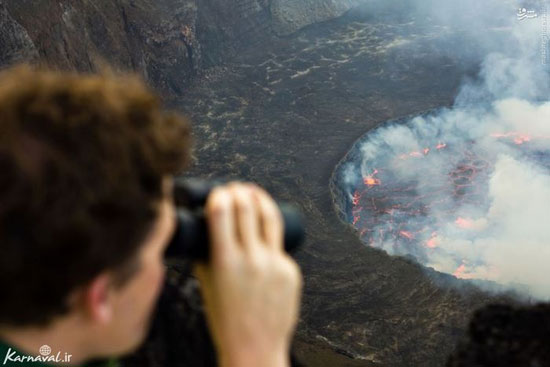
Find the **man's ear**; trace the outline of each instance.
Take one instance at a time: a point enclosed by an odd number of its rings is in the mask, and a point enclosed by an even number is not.
[[[105,272],[93,279],[84,290],[83,299],[85,308],[89,316],[95,321],[104,324],[108,323],[111,321],[113,313],[112,306],[112,279],[110,275]]]

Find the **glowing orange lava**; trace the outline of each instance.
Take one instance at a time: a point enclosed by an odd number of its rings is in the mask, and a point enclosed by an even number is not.
[[[374,177],[378,172],[379,171],[375,169],[373,173],[370,175],[363,178],[363,181],[366,186],[371,186],[380,185],[381,183],[382,182],[378,179]]]
[[[516,132],[510,132],[506,133],[495,133],[491,134],[492,137],[499,138],[511,138],[516,145],[520,145],[527,142],[531,141],[532,137],[529,135],[524,133]]]
[[[409,239],[413,239],[414,237],[415,236],[411,233],[407,231],[400,231],[399,234],[404,237]]]
[[[435,231],[433,234],[432,232],[432,237],[427,241],[426,246],[429,248],[433,248],[431,249],[438,247],[439,243],[438,239],[437,238],[437,234]]]
[[[464,277],[464,273],[466,269],[466,268],[465,264],[461,264],[452,275],[458,278],[462,278]]]
[[[402,154],[397,157],[400,159],[406,159],[409,157],[413,157],[417,158],[425,156],[431,151],[431,148],[427,147],[423,149],[421,150],[423,151],[413,151],[406,154]],[[439,144],[435,146],[435,149],[439,150],[445,148],[447,145],[444,143],[439,143]]]
[[[471,229],[473,226],[473,221],[470,219],[460,217],[456,219],[455,224],[459,227],[465,229]]]
[[[354,206],[357,206],[359,203],[361,196],[358,191],[355,191],[354,196],[353,194],[352,202]]]

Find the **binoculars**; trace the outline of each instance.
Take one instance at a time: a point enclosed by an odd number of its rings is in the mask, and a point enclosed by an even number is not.
[[[209,250],[210,246],[206,218],[203,209],[209,194],[213,188],[224,183],[219,181],[206,181],[195,179],[189,179],[175,178],[174,183],[174,196],[177,208],[177,227],[164,256],[185,259],[207,261],[209,257]],[[291,252],[302,244],[304,237],[304,230],[302,217],[299,211],[289,204],[278,203],[284,223],[284,247],[287,252]]]

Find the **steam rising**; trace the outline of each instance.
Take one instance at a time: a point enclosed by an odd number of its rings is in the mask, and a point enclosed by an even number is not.
[[[387,124],[369,133],[360,145],[361,159],[344,167],[342,173],[354,210],[350,215],[359,231],[368,230],[365,242],[397,255],[410,254],[427,266],[464,278],[486,279],[513,287],[518,286],[540,299],[550,299],[550,278],[547,274],[550,257],[550,110],[548,65],[544,65],[542,51],[543,7],[535,7],[540,17],[521,21],[516,18],[517,7],[510,2],[459,2],[465,11],[451,20],[446,14],[457,14],[457,9],[448,12],[449,8],[459,6],[446,1],[412,3],[419,12],[429,13],[431,19],[438,19],[474,32],[484,27],[498,27],[498,32],[484,32],[470,47],[485,54],[478,77],[464,82],[453,106],[397,124]],[[412,184],[422,207],[429,212],[409,217],[405,225],[419,230],[413,233],[401,231],[401,237],[414,238],[418,246],[399,246],[396,239],[373,234],[395,231],[394,217],[405,214],[397,205],[381,214],[376,228],[363,228],[370,213],[360,210],[361,202],[367,195],[377,195],[385,190],[395,196],[395,183]],[[464,187],[458,196],[449,178],[466,158],[479,162],[479,173],[474,169],[472,186]],[[453,198],[433,202],[436,190],[442,198]],[[472,11],[480,17],[471,18]],[[488,13],[494,17],[487,21]]]

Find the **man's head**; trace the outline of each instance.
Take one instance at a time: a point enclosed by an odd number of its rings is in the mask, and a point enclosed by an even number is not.
[[[0,246],[0,290],[2,294],[0,305],[0,330],[52,327],[69,321],[85,330],[90,339],[89,352],[96,355],[118,354],[135,348],[142,339],[163,279],[162,254],[175,225],[174,208],[171,196],[171,176],[182,170],[189,159],[190,132],[188,122],[176,115],[164,113],[157,98],[135,76],[82,75],[33,70],[28,66],[4,71],[0,77]]]

